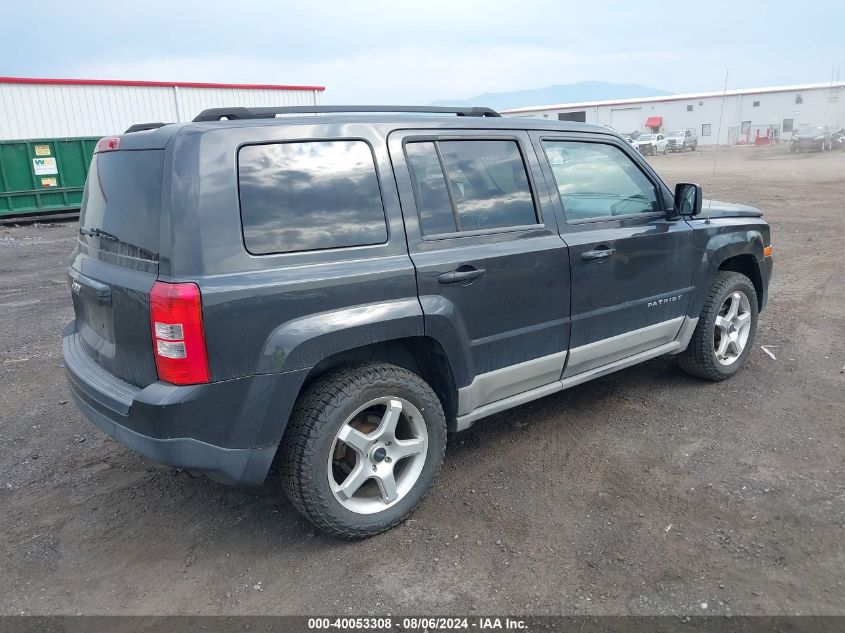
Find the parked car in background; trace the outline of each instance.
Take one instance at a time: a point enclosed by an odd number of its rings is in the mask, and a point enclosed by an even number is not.
[[[654,156],[658,153],[666,154],[668,150],[668,142],[665,136],[661,134],[646,133],[638,136],[634,142],[634,146],[641,154]]]
[[[683,371],[714,382],[732,377],[753,348],[759,313],[766,304],[773,263],[769,227],[756,208],[710,201],[703,220],[701,187],[687,182],[670,189],[639,153],[607,127],[571,122],[500,118],[492,109],[370,106],[302,106],[263,108],[220,108],[204,111],[194,121],[101,139],[90,168],[68,273],[75,318],[63,331],[62,350],[72,398],[93,424],[122,444],[148,457],[184,469],[205,471],[221,483],[262,484],[275,459],[291,504],[326,533],[351,539],[375,535],[405,520],[426,496],[443,461],[448,436],[494,414],[664,354],[676,354]]]
[[[829,128],[825,126],[811,126],[802,128],[792,136],[790,144],[790,152],[809,150],[824,151],[831,149],[832,145],[831,140],[831,133]]]
[[[669,151],[678,152],[683,152],[689,150],[694,152],[697,148],[697,135],[696,131],[687,129],[669,131],[667,137],[668,147]]]
[[[837,149],[845,151],[845,128],[840,128],[831,134],[831,143],[832,149]]]

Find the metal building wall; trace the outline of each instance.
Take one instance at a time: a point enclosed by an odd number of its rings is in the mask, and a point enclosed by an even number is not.
[[[729,91],[727,95],[712,93],[624,100],[616,102],[608,101],[530,108],[523,108],[501,112],[505,116],[529,117],[556,120],[561,113],[584,112],[587,123],[596,123],[612,127],[624,133],[644,129],[645,120],[653,115],[663,117],[663,131],[690,128],[697,130],[700,145],[733,144],[741,137],[742,122],[750,122],[751,127],[773,126],[782,130],[781,139],[788,140],[792,134],[782,132],[783,120],[792,119],[795,129],[808,125],[827,125],[835,128],[845,126],[845,84],[818,84],[755,90]],[[639,123],[632,127],[627,119],[621,128],[614,123],[614,110],[639,109]],[[704,136],[705,126],[709,126],[710,135]],[[798,93],[802,98],[801,103],[795,103]]]
[[[46,80],[30,83],[13,82],[0,78],[0,140],[96,136],[120,133],[134,123],[188,121],[205,108],[230,106],[262,106],[317,105],[323,88],[318,86],[277,88],[269,87],[236,87],[206,84],[161,84],[154,82],[83,82],[53,83]]]

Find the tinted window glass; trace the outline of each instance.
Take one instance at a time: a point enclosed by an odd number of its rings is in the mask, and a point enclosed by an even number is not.
[[[92,160],[82,200],[80,219],[80,227],[86,231],[100,230],[117,238],[83,237],[90,245],[97,246],[101,249],[133,257],[157,261],[159,257],[160,208],[163,168],[163,150],[146,150],[142,151],[114,151],[95,154]]]
[[[356,246],[383,243],[387,238],[386,222],[372,152],[364,141],[320,141],[283,143],[242,147],[239,153],[239,185],[244,238],[247,249],[252,253],[261,254]]]
[[[630,158],[614,146],[597,143],[546,141],[543,145],[552,169],[568,220],[627,215],[661,211],[654,186]]]
[[[526,171],[517,143],[509,140],[478,141],[443,141],[438,143],[440,148],[458,216],[461,231],[468,231],[537,224],[536,213]]]
[[[426,235],[455,232],[457,228],[454,213],[449,197],[446,183],[434,143],[430,142],[408,143],[405,149],[412,180],[422,232]]]

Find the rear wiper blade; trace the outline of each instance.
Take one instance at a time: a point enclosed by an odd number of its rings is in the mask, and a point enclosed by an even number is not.
[[[109,246],[106,250],[112,250],[116,248],[123,247],[131,252],[112,251],[120,254],[127,255],[131,257],[138,257],[158,262],[159,255],[149,250],[126,241],[111,233],[99,228],[90,229],[85,227],[79,227],[79,234],[91,237],[96,237],[114,242],[116,246]],[[102,250],[104,245],[100,244],[98,247]]]
[[[103,238],[112,240],[117,241],[123,241],[115,235],[99,228],[89,229],[85,227],[79,227],[79,233],[86,236]]]

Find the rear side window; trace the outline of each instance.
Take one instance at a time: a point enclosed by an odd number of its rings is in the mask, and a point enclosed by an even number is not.
[[[406,147],[406,152],[411,169],[411,173],[419,217],[424,234],[434,234],[451,233],[457,231],[457,221],[449,197],[447,185],[435,144],[431,142],[410,143]]]
[[[160,220],[160,208],[163,170],[163,150],[145,150],[141,151],[114,151],[94,154],[84,190],[79,222],[83,233],[101,232],[108,237],[88,239],[89,244],[99,244],[100,250],[113,252],[131,257],[155,261],[159,260]]]
[[[459,231],[463,232],[504,228],[537,224],[537,215],[525,165],[517,143],[511,140],[451,140],[447,141],[407,143],[406,152],[418,207],[423,235],[429,235]]]
[[[238,160],[240,201],[244,240],[247,250],[255,255],[370,245],[387,242],[387,229],[383,205],[371,148],[363,141],[314,141],[245,146],[239,152]]]

